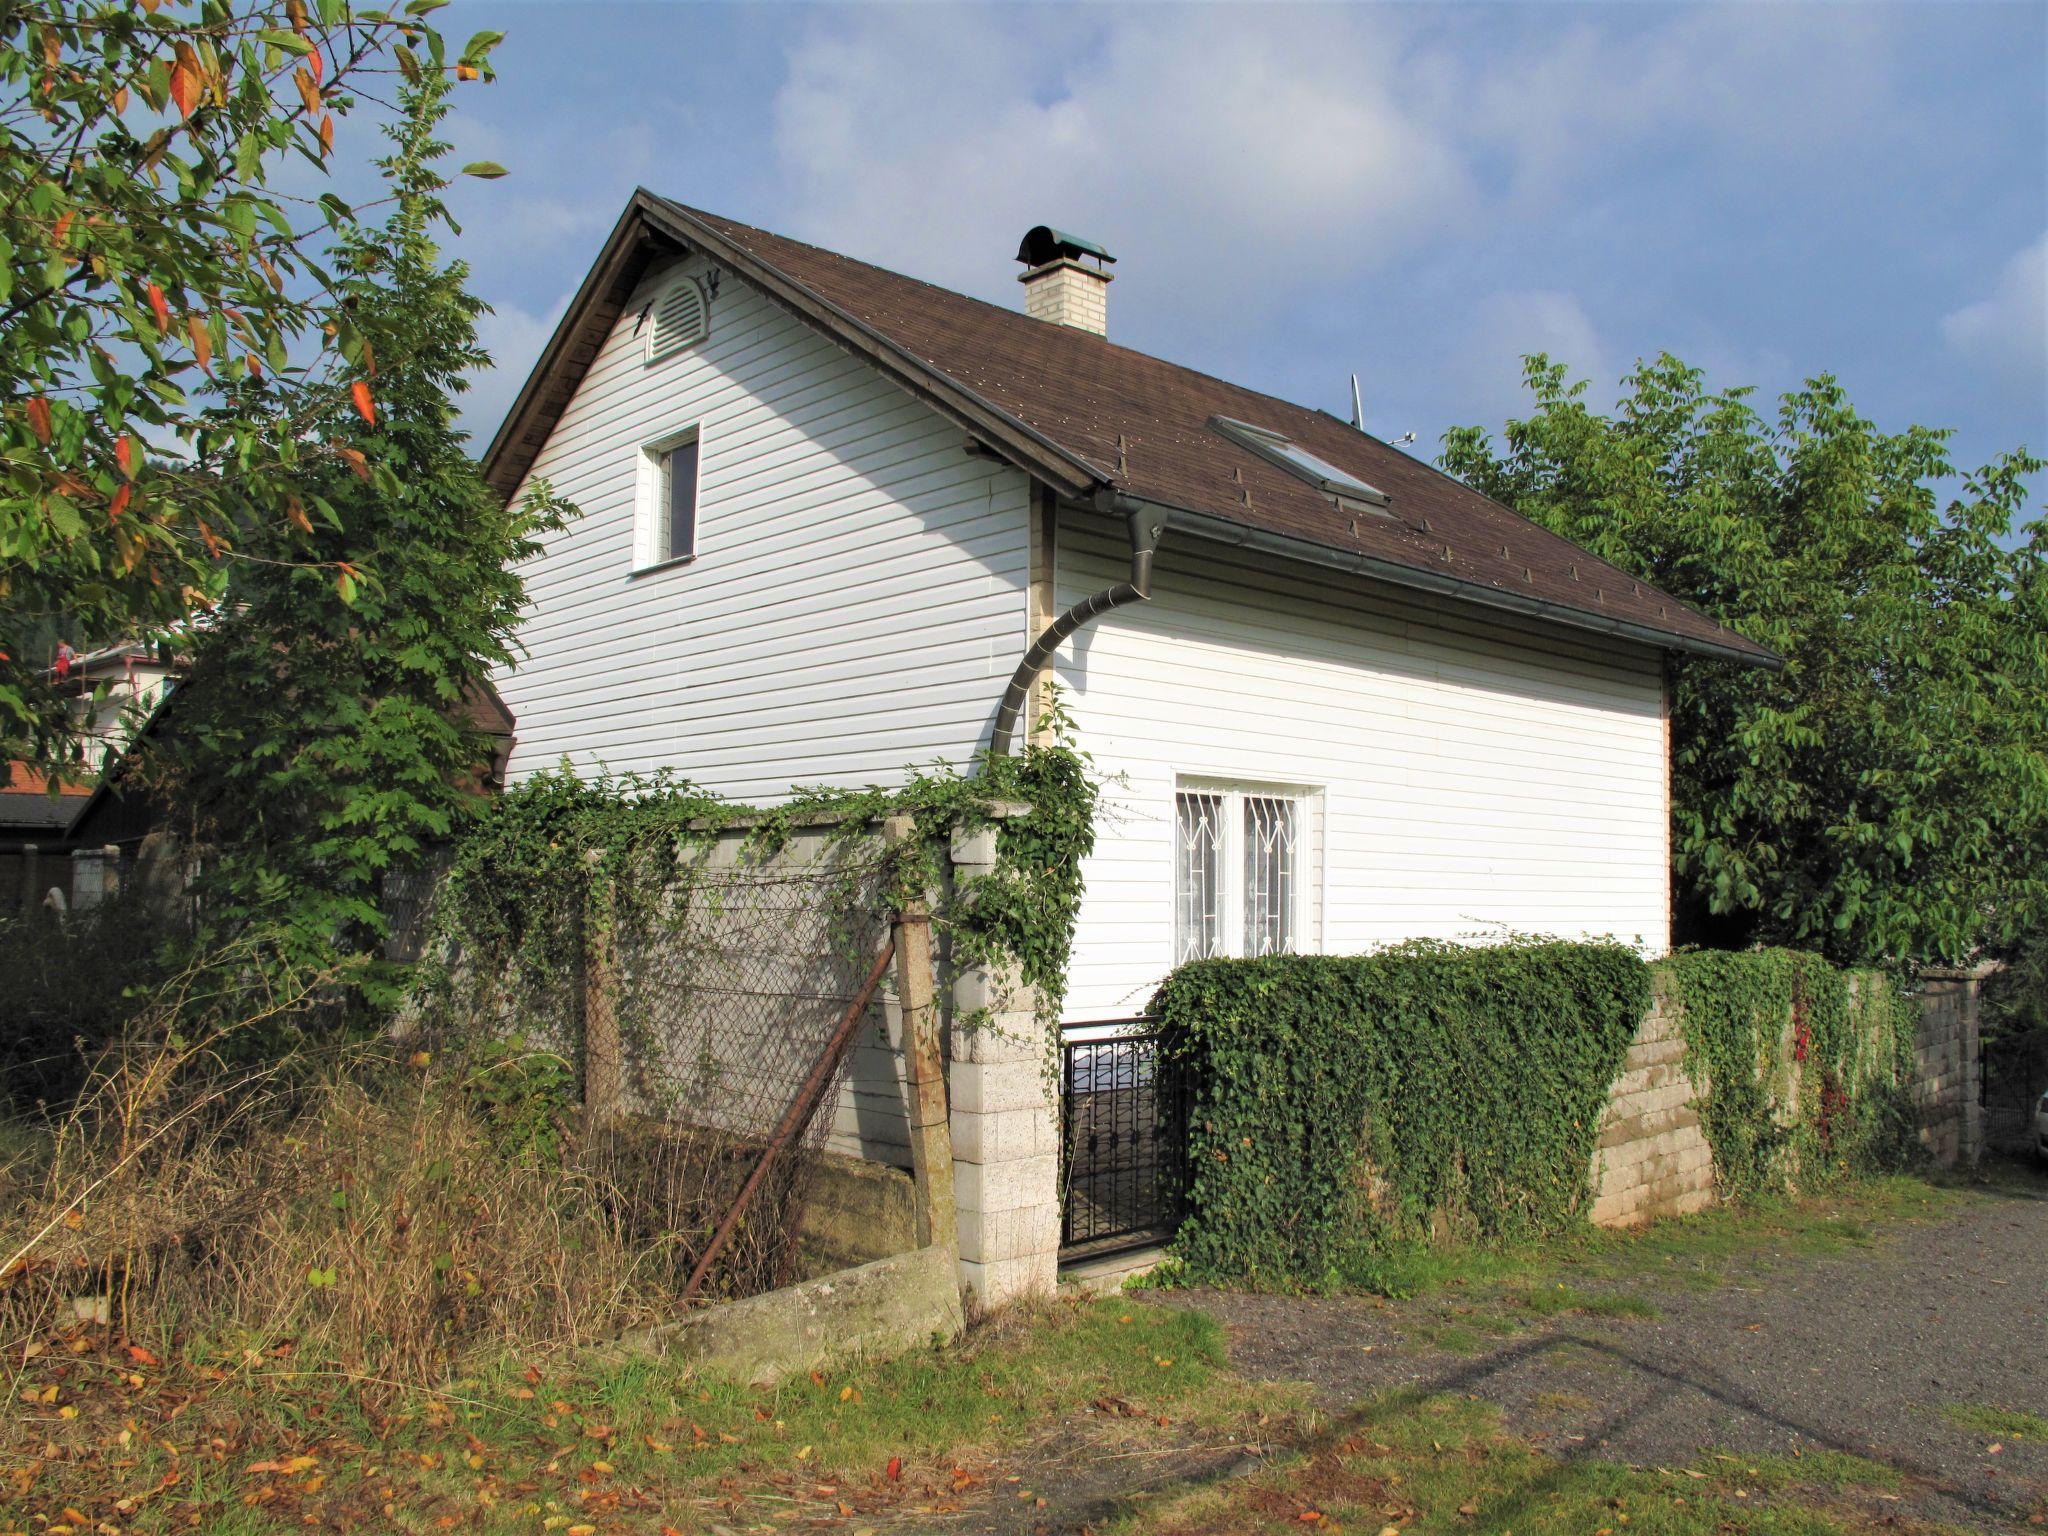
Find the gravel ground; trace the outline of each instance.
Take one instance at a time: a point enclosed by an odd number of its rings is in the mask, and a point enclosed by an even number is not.
[[[1392,1304],[1361,1298],[1312,1298],[1197,1291],[1160,1297],[1199,1307],[1227,1325],[1235,1368],[1248,1376],[1306,1381],[1333,1406],[1399,1387],[1472,1394],[1500,1404],[1511,1426],[1552,1451],[1648,1466],[1680,1466],[1717,1452],[1748,1455],[1829,1449],[1885,1462],[1905,1475],[1900,1509],[1970,1528],[2039,1531],[2048,1517],[2048,1444],[1959,1427],[1942,1412],[1947,1405],[1983,1405],[2048,1415],[2048,1185],[1969,1191],[1937,1220],[1891,1231],[1867,1248],[1823,1259],[1763,1259],[1741,1278],[1709,1291],[1643,1281],[1619,1287],[1656,1305],[1656,1320],[1563,1316],[1495,1339],[1466,1330],[1463,1354],[1434,1347],[1421,1336],[1459,1319],[1440,1302]]]

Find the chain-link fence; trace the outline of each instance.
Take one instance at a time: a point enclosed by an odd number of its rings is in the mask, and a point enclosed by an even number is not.
[[[856,1061],[872,1077],[881,1056],[882,1093],[900,1120],[900,1057],[885,1027],[893,993],[884,980],[891,940],[880,839],[836,837],[823,828],[795,833],[770,857],[751,852],[737,832],[706,842],[681,878],[623,923],[606,910],[602,886],[580,918],[579,964],[538,984],[514,985],[479,954],[468,979],[470,1017],[490,1020],[490,1035],[520,1038],[572,1067],[582,1114],[570,1155],[622,1233],[645,1251],[678,1296],[735,1297],[774,1288],[795,1278],[803,1213],[837,1117],[843,1120]],[[417,930],[422,920],[408,902],[405,929]]]
[[[796,1257],[795,1235],[861,1030],[873,1031],[876,960],[889,936],[874,854],[860,845],[822,848],[812,841],[760,864],[710,861],[662,922],[619,946],[611,1020],[603,1018],[604,981],[585,990],[584,1092],[591,1119],[585,1153],[638,1236],[673,1245],[685,1286],[697,1278],[707,1293],[744,1294],[788,1283]],[[725,1242],[709,1270],[698,1273],[723,1225]]]

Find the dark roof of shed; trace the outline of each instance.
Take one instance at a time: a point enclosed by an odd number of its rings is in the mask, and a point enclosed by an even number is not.
[[[771,298],[823,328],[1000,452],[1072,497],[1110,490],[1330,552],[1367,573],[1439,587],[1473,600],[1528,608],[1556,621],[1619,630],[1659,643],[1772,665],[1774,654],[1441,472],[1336,418],[1053,323],[642,192],[635,196],[485,458],[486,474],[506,494],[516,488],[652,255],[697,247],[759,285]],[[1392,518],[1343,510],[1320,491],[1222,436],[1208,424],[1219,415],[1275,430],[1390,496]]]

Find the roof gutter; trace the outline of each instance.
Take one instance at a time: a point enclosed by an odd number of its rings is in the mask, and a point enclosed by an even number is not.
[[[1708,640],[1682,636],[1649,626],[1314,542],[1253,527],[1208,513],[1147,503],[1164,516],[1167,529],[1207,541],[1255,551],[1488,606],[1521,615],[1622,638],[1653,647],[1774,670],[1783,669],[1784,659],[1766,651],[1760,654]],[[1118,500],[1134,504],[1136,499],[1125,496]]]

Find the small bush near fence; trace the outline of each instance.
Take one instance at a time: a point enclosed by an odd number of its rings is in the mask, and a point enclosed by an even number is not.
[[[1842,1176],[1899,1165],[1916,1147],[1912,1086],[1918,1004],[1897,981],[1878,971],[1844,972],[1815,955],[1775,949],[1735,952],[1705,951],[1680,954],[1667,963],[1674,980],[1680,1028],[1722,1199],[1816,1187]]]
[[[1533,943],[1475,949],[1426,942],[1359,958],[1291,956],[1195,962],[1173,973],[1155,1000],[1167,1062],[1190,1076],[1188,1216],[1175,1246],[1191,1276],[1280,1284],[1326,1283],[1358,1242],[1453,1231],[1489,1238],[1554,1231],[1579,1218],[1589,1202],[1589,1170],[1604,1101],[1650,999],[1649,970],[1633,950],[1618,944]]]

